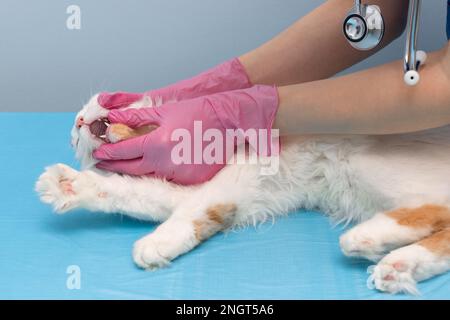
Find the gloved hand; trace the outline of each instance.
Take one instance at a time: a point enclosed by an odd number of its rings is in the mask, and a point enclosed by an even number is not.
[[[189,99],[221,92],[247,88],[251,87],[251,83],[245,70],[238,58],[236,58],[219,65],[194,77],[160,89],[152,90],[142,93],[129,93],[125,92],[109,93],[105,92],[100,94],[98,98],[98,102],[103,108],[110,109],[122,108],[142,99],[144,96],[151,100],[151,106]]]
[[[211,178],[222,168],[233,153],[238,143],[245,143],[239,139],[232,138],[236,131],[254,129],[259,154],[271,156],[271,130],[278,107],[278,93],[276,87],[266,86],[255,86],[248,89],[231,91],[165,105],[153,108],[131,109],[123,111],[117,110],[110,111],[108,117],[111,123],[122,123],[134,128],[152,124],[160,127],[145,135],[113,144],[105,144],[99,147],[92,155],[97,159],[102,161],[97,164],[97,168],[133,175],[152,175],[165,178],[176,183],[188,185],[205,182]]]

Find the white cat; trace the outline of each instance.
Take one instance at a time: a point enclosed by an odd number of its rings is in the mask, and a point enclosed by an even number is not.
[[[393,293],[402,292],[417,293],[416,282],[450,270],[450,126],[414,134],[376,137],[360,136],[312,136],[283,139],[279,170],[275,175],[261,175],[261,164],[228,165],[209,182],[196,186],[180,186],[158,179],[146,177],[134,177],[97,171],[91,152],[104,142],[91,133],[88,125],[75,125],[72,131],[72,143],[84,169],[80,172],[62,164],[49,166],[36,183],[36,188],[43,202],[51,204],[57,213],[62,213],[78,208],[109,213],[121,213],[139,219],[163,222],[155,231],[135,243],[133,253],[135,263],[146,270],[165,266],[172,260],[192,249],[200,243],[219,231],[238,226],[254,225],[280,215],[285,215],[297,208],[317,209],[327,214],[336,222],[363,222],[342,236],[340,242],[344,254],[366,258],[379,263],[373,269],[369,280],[377,289]],[[76,117],[88,124],[107,116],[108,111],[99,106],[95,95]],[[130,107],[138,108],[151,103],[145,99]],[[117,141],[111,133],[108,140]]]

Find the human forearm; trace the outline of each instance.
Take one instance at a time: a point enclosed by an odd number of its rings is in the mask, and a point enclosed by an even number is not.
[[[307,15],[276,37],[260,47],[240,57],[240,60],[246,69],[252,83],[257,84],[275,84],[280,86],[317,80],[327,78],[366,58],[385,46],[403,32],[407,12],[408,0],[374,0],[370,4],[379,5],[382,9],[386,25],[386,33],[382,42],[375,50],[365,51],[359,51],[352,48],[347,42],[342,33],[342,25],[343,19],[353,4],[354,0],[330,0]]]
[[[403,81],[402,65],[399,61],[361,72],[341,77],[279,88],[280,104],[274,127],[280,129],[282,135],[305,134],[386,134],[415,131],[444,125],[450,122],[450,54],[446,49],[429,55],[426,66],[421,69],[421,82],[415,87],[406,86]]]

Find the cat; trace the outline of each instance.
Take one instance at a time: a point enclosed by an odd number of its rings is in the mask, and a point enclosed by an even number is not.
[[[374,288],[385,292],[418,294],[416,283],[450,270],[450,126],[411,134],[383,136],[338,136],[326,135],[283,138],[278,170],[275,174],[261,174],[262,164],[229,164],[208,182],[193,186],[182,186],[151,177],[135,177],[100,171],[95,166],[96,160],[92,158],[92,151],[106,141],[115,142],[148,132],[151,128],[141,132],[123,126],[95,135],[104,126],[108,111],[100,106],[95,94],[77,115],[71,134],[76,156],[81,162],[83,170],[78,171],[64,164],[58,164],[48,167],[35,184],[42,201],[51,205],[58,214],[81,208],[96,212],[119,213],[139,219],[162,222],[154,231],[136,242],[133,249],[133,260],[139,267],[152,270],[166,266],[175,258],[189,251],[218,232],[232,228],[258,224],[301,208],[321,210],[337,223],[359,223],[340,237],[340,245],[345,256],[366,258],[377,263],[370,271],[369,282]],[[129,108],[158,107],[156,103],[145,97]]]

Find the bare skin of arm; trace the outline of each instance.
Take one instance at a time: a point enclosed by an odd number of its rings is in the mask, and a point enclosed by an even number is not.
[[[450,123],[450,43],[439,51],[430,54],[426,65],[420,70],[421,82],[415,87],[408,87],[403,80],[402,60],[364,71],[341,77],[288,86],[279,87],[280,104],[274,127],[279,128],[282,135],[308,134],[390,134],[417,131],[442,126]]]
[[[409,0],[371,0],[371,4],[380,6],[385,20],[386,32],[382,42],[376,49],[368,51],[358,51],[350,46],[343,35],[342,24],[345,17],[354,4],[354,0],[329,0],[271,40],[260,47],[240,57],[241,61],[254,84],[265,84],[281,86],[306,82],[328,78],[366,58],[387,45],[402,33],[405,27]]]
[[[281,135],[327,134],[389,134],[416,131],[436,127],[450,123],[450,45],[437,52],[429,54],[427,65],[421,69],[421,80],[418,86],[410,87],[403,82],[403,69],[401,60],[378,67],[338,78],[326,79],[373,54],[376,51],[359,51],[352,48],[346,41],[342,33],[342,20],[353,4],[354,0],[330,0],[297,22],[272,40],[240,58],[249,75],[252,82],[256,84],[276,84],[279,88],[280,105],[273,127],[280,129]],[[386,25],[386,34],[377,51],[403,33],[409,0],[375,0],[370,3],[381,6]]]

